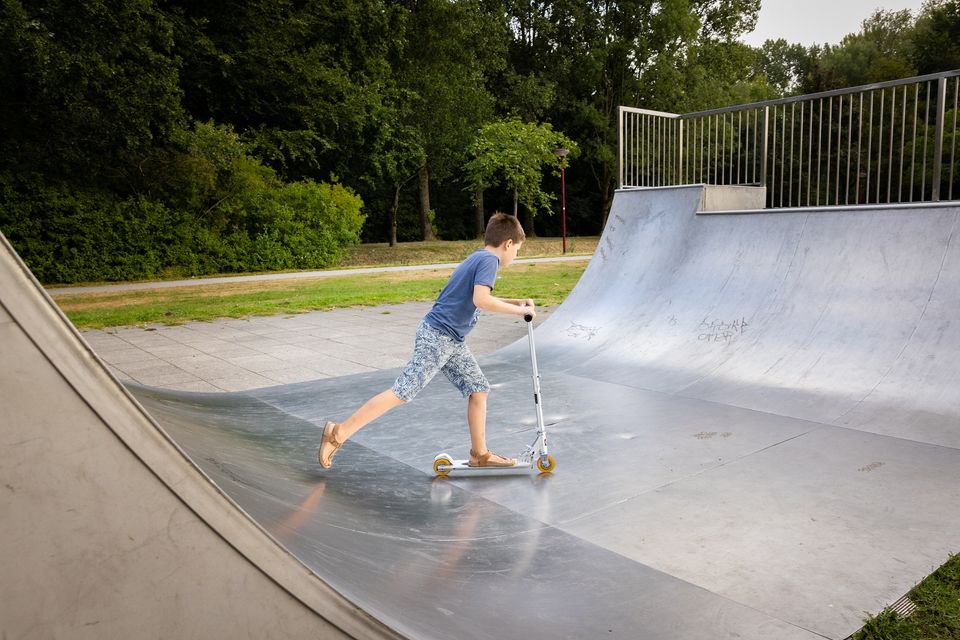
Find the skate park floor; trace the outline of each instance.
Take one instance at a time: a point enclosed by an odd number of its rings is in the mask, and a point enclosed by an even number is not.
[[[389,386],[412,347],[412,330],[429,305],[407,305],[242,321],[85,333],[85,338],[170,438],[241,512],[347,601],[406,638],[489,638],[491,623],[508,637],[741,638],[845,638],[960,549],[960,405],[956,391],[960,358],[960,249],[957,207],[698,215],[699,187],[617,193],[604,236],[581,281],[565,303],[538,319],[537,336],[545,417],[558,470],[547,476],[432,478],[431,459],[442,450],[460,458],[467,450],[464,402],[442,379],[429,385],[416,401],[391,412],[346,443],[329,472],[316,465],[316,447],[323,421],[342,419],[367,397]],[[535,425],[525,330],[518,318],[482,317],[473,345],[493,386],[488,415],[490,448],[510,454],[531,439]],[[10,312],[18,327],[28,331],[30,316]]]

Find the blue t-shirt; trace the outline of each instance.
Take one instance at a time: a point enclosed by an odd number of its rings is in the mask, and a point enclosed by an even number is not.
[[[493,290],[500,260],[496,255],[482,248],[472,254],[456,268],[430,311],[424,318],[429,325],[462,343],[466,336],[476,324],[480,311],[473,303],[474,285],[484,285]]]

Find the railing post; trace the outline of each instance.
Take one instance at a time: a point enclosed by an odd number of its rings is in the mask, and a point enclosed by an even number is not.
[[[623,188],[624,178],[624,109],[622,106],[618,106],[618,125],[617,129],[618,151],[618,157],[617,188]]]
[[[933,168],[931,200],[935,202],[940,201],[940,190],[942,167],[942,160],[946,104],[947,78],[939,78],[937,85],[937,100],[935,114],[935,136]]]
[[[760,161],[760,182],[761,186],[766,186],[767,182],[768,148],[769,122],[769,105],[763,107],[762,121],[761,128],[762,133],[761,138]]]

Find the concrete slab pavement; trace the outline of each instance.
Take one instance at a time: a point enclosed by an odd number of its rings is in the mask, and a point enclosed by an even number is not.
[[[153,325],[81,332],[83,336],[116,377],[122,380],[173,390],[206,392],[239,391],[404,366],[412,350],[416,327],[431,305],[431,301],[402,304],[347,308],[298,314],[198,322],[175,326]],[[525,336],[522,319],[485,312],[467,341],[476,356],[492,352]],[[549,316],[551,309],[540,309],[538,322]]]

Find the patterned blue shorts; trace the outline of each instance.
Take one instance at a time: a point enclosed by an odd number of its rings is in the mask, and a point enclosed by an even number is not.
[[[465,343],[457,341],[422,320],[417,329],[414,353],[391,389],[397,397],[405,402],[412,400],[440,370],[458,388],[465,398],[474,393],[490,392],[490,386],[473,355]]]

